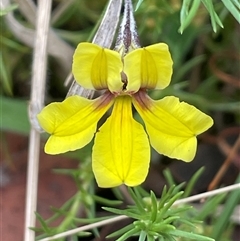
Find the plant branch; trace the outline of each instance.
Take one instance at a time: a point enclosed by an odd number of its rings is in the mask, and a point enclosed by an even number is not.
[[[32,79],[31,94],[30,106],[30,110],[41,109],[43,105],[45,92],[46,69],[47,65],[47,50],[48,34],[51,11],[51,0],[41,0],[38,7],[37,14],[36,32],[35,39],[35,43],[33,57]],[[34,128],[34,124],[30,123],[32,124],[29,141],[28,164],[27,184],[26,199],[25,222],[25,236],[24,241],[35,241],[35,232],[28,228],[35,226],[35,214],[37,203],[37,195],[38,173],[39,158],[40,142],[40,135],[38,131]],[[30,113],[31,116],[31,110]]]

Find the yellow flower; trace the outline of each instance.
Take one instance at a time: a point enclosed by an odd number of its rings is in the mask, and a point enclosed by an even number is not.
[[[147,89],[163,89],[169,85],[172,73],[172,60],[166,44],[161,43],[142,48],[135,49],[122,58],[118,52],[103,48],[97,45],[89,43],[79,43],[74,55],[72,71],[77,82],[85,88],[89,89],[102,90],[102,95],[94,100],[90,100],[79,96],[72,96],[60,103],[53,103],[45,107],[38,116],[38,120],[45,131],[51,134],[45,146],[45,152],[51,154],[63,153],[81,148],[89,143],[95,135],[92,157],[92,167],[97,182],[100,187],[112,187],[124,184],[134,186],[141,184],[147,176],[150,159],[150,145],[161,154],[188,162],[194,158],[196,152],[197,142],[196,136],[212,126],[213,121],[210,117],[194,107],[184,102],[180,102],[178,98],[169,96],[157,101],[151,99],[147,94]],[[135,121],[132,115],[132,104],[145,122],[146,133],[141,124]],[[97,123],[111,106],[113,106],[111,115],[101,127],[97,130]]]

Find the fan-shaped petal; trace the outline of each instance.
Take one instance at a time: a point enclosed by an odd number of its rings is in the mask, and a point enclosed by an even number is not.
[[[72,71],[76,81],[85,88],[90,89],[97,89],[95,90],[108,89],[112,92],[118,91],[122,89],[121,73],[123,68],[123,63],[122,63],[120,55],[115,51],[103,48],[95,44],[89,43],[80,43],[77,47],[74,54],[73,59]]]
[[[213,119],[193,106],[184,102],[180,102],[178,98],[171,96],[169,96],[157,101],[150,99],[144,92],[136,94],[133,103],[135,107],[145,123],[147,132],[149,136],[151,145],[160,153],[170,157],[180,159],[187,162],[191,161],[194,157],[196,152],[197,142],[196,135],[200,134],[210,128],[213,124]]]
[[[157,88],[158,89],[162,89],[168,86],[170,82],[172,73],[172,66],[173,62],[167,45],[163,43],[159,43],[144,48],[140,48],[133,51],[126,55],[124,59],[124,71],[128,78],[128,83],[127,90],[136,92],[140,88],[153,89]]]
[[[58,102],[52,103],[47,106],[37,115],[39,122],[43,129],[51,135],[47,142],[45,146],[45,152],[49,154],[57,154],[75,150],[81,148],[90,142],[93,137],[96,130],[97,123],[104,113],[109,109],[113,102],[111,94],[106,94],[94,100],[89,100],[79,96],[73,96],[69,97],[62,102]]]

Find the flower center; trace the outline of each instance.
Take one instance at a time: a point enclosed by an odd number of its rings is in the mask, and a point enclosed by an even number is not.
[[[122,89],[123,93],[124,92],[128,89],[126,89],[128,83],[128,79],[126,74],[122,71],[121,74],[121,80],[123,84]]]

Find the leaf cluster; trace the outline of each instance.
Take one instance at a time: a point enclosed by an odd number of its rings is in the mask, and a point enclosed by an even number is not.
[[[227,196],[226,193],[207,199],[200,209],[186,204],[176,204],[180,198],[190,197],[196,183],[203,172],[205,168],[200,168],[192,177],[188,183],[183,183],[176,185],[172,176],[168,169],[164,170],[164,175],[169,187],[169,188],[164,187],[160,198],[158,199],[152,191],[149,193],[139,186],[134,188],[128,188],[128,192],[132,199],[132,203],[124,209],[115,208],[123,205],[122,201],[123,197],[119,188],[111,189],[117,198],[114,200],[104,198],[95,194],[94,187],[90,186],[86,189],[86,183],[83,185],[78,185],[79,191],[60,208],[52,208],[54,215],[45,221],[39,213],[35,213],[41,227],[31,229],[40,234],[36,240],[63,232],[71,228],[76,228],[83,224],[92,224],[91,230],[95,236],[99,236],[98,229],[92,227],[95,223],[103,220],[111,222],[112,216],[106,215],[99,217],[95,207],[98,204],[105,206],[103,209],[114,214],[123,215],[133,220],[132,223],[113,233],[107,237],[118,238],[117,241],[125,240],[131,237],[137,236],[139,240],[174,240],[182,241],[191,240],[218,240],[230,241],[232,225],[229,221],[232,213],[236,205],[240,200],[238,189]],[[76,170],[65,170],[57,173],[68,174],[72,174],[77,184],[79,181],[75,178],[79,176]],[[224,210],[222,211],[220,220],[216,215],[219,205],[225,202],[226,197],[228,197]],[[78,237],[89,236],[90,232],[79,232],[71,236],[72,240],[78,240]],[[53,226],[54,222],[60,218],[62,219],[61,224]],[[240,175],[237,181],[235,182],[240,182]]]
[[[206,241],[210,241],[215,240],[202,235],[196,234],[194,232],[184,231],[178,228],[182,224],[189,226],[194,229],[195,225],[193,224],[197,221],[189,220],[187,216],[183,214],[190,210],[192,208],[188,205],[180,206],[173,206],[174,202],[180,198],[183,194],[183,191],[179,191],[180,186],[176,186],[172,185],[167,191],[166,185],[162,192],[161,198],[158,200],[153,192],[151,190],[149,199],[144,197],[139,190],[139,188],[128,189],[131,196],[134,202],[134,205],[128,206],[125,210],[121,210],[114,208],[109,208],[105,207],[104,209],[110,212],[117,214],[125,215],[135,220],[129,225],[115,232],[107,237],[115,237],[120,236],[116,241],[123,241],[129,238],[134,236],[138,236],[140,241],[149,240],[147,241],[160,240],[169,240],[174,241],[176,237],[180,237],[184,238],[201,240]]]
[[[218,14],[217,13],[215,8],[216,2],[215,0],[183,0],[181,4],[180,21],[181,24],[179,30],[181,34],[193,20],[196,16],[199,10],[201,3],[203,4],[207,11],[210,16],[212,27],[214,32],[216,32],[218,26],[222,28],[223,28],[223,24]],[[222,0],[222,4],[231,14],[240,24],[240,5],[239,1],[235,0]],[[136,5],[136,10],[138,10],[140,6],[143,2],[143,0],[138,0],[138,1]],[[161,3],[164,7],[169,6],[166,1],[162,0]]]

